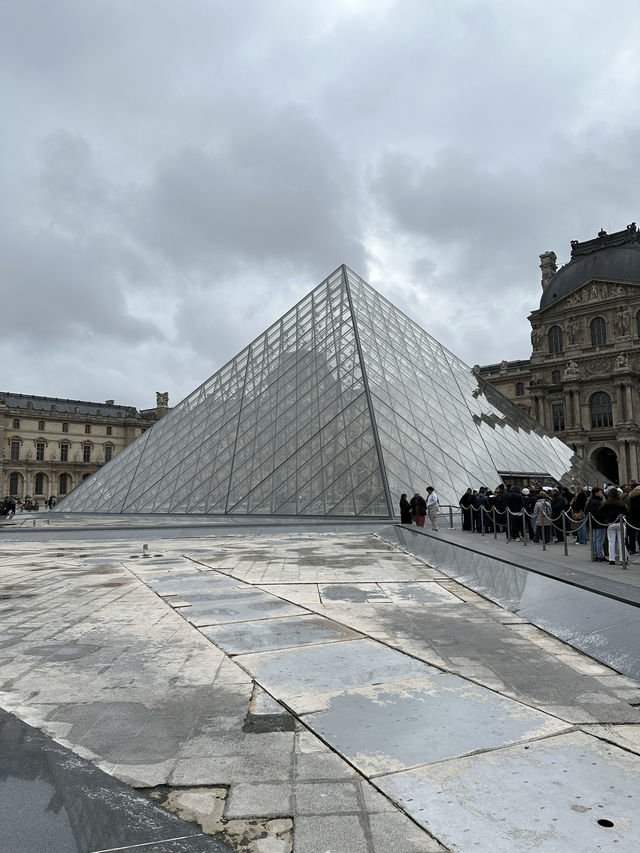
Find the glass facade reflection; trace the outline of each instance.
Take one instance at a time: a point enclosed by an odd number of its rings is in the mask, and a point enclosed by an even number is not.
[[[455,503],[468,486],[497,485],[501,473],[537,472],[564,482],[598,482],[601,475],[531,419],[349,269],[342,266],[147,432],[59,503],[60,512],[195,513],[387,517],[396,515],[399,495],[435,485],[442,503]]]

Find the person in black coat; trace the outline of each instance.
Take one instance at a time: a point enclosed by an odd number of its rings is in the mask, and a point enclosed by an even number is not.
[[[569,522],[565,519],[563,523],[563,513],[567,510],[568,503],[565,497],[557,489],[553,489],[551,493],[551,501],[553,524],[557,543],[564,543],[564,530]],[[564,522],[565,527],[562,526]]]
[[[411,506],[407,498],[407,493],[402,493],[400,500],[400,504],[401,524],[412,524],[412,517]]]
[[[462,529],[468,531],[473,530],[472,521],[472,514],[471,507],[473,500],[473,493],[471,488],[468,488],[465,493],[459,500],[459,504],[462,509]]]
[[[513,485],[507,493],[506,504],[509,511],[508,515],[509,535],[511,539],[520,540],[523,532],[522,525],[522,521],[523,499],[519,487]]]

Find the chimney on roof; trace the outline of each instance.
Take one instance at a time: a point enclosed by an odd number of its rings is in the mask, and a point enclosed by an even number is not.
[[[542,289],[545,290],[550,281],[557,271],[557,257],[554,251],[547,251],[539,255],[541,261],[540,266],[542,273],[542,279],[541,281]]]
[[[106,405],[110,406],[114,406],[114,400],[106,400],[105,403]]]

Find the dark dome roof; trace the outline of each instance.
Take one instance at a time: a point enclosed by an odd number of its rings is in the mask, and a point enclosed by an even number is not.
[[[544,291],[540,303],[540,309],[546,308],[559,298],[564,296],[589,280],[594,279],[612,281],[630,281],[640,283],[640,244],[631,244],[602,249],[586,255],[576,257],[558,271],[553,277]]]

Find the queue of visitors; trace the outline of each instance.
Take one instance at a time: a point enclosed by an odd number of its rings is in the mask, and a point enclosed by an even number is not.
[[[493,492],[485,487],[475,490],[469,488],[460,499],[464,530],[494,532],[494,522],[498,531],[505,531],[509,540],[521,541],[527,538],[534,542],[563,543],[565,537],[573,536],[575,544],[587,545],[589,528],[591,532],[592,559],[601,562],[608,560],[611,565],[640,552],[640,487],[633,481],[621,488],[609,486],[604,489],[597,487],[549,488],[533,486],[521,489],[517,486],[498,486]],[[623,543],[620,522],[620,517],[625,518]],[[606,539],[608,555],[604,555]]]
[[[579,546],[587,546],[590,536],[592,560],[602,562],[609,561],[610,565],[628,560],[630,555],[640,554],[640,486],[634,481],[620,488],[612,485],[588,487],[575,486],[571,489],[564,487],[552,488],[533,485],[528,489],[500,484],[494,491],[484,486],[476,490],[469,487],[459,500],[462,516],[462,530],[484,533],[504,532],[510,542],[529,540],[539,543],[564,543],[565,537]],[[433,487],[426,488],[427,498],[416,492],[409,501],[407,494],[403,494],[400,499],[401,523],[424,527],[426,517],[430,520],[432,530],[437,531],[438,497]],[[621,526],[621,517],[625,523]]]

